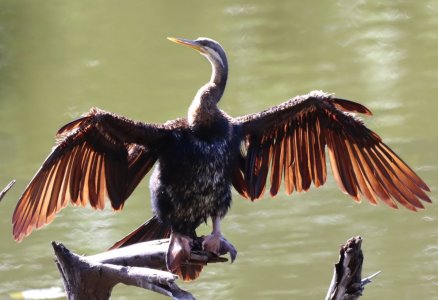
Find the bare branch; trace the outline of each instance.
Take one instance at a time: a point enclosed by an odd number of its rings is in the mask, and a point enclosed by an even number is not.
[[[15,184],[16,180],[15,179],[13,180],[1,191],[0,192],[0,202],[2,199],[14,184]]]
[[[362,266],[364,257],[361,249],[362,239],[359,235],[349,239],[346,244],[341,246],[340,251],[340,257],[339,261],[335,266],[333,277],[328,291],[325,300],[357,300],[362,294],[364,290],[364,286],[369,283],[370,283],[372,278],[380,274],[380,271],[362,280],[361,278]]]
[[[60,243],[52,242],[56,258],[56,263],[64,281],[65,289],[69,300],[84,299],[109,299],[113,287],[119,283],[140,287],[177,299],[195,299],[190,293],[180,289],[176,283],[178,276],[166,271],[166,264],[165,260],[169,239],[140,243],[90,256],[80,256],[73,253]],[[201,251],[191,253],[191,259],[187,264],[205,264],[215,262],[226,262],[227,258],[215,257],[209,253]]]

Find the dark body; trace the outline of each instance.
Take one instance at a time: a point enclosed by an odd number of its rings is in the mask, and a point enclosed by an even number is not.
[[[239,152],[240,140],[239,136],[226,117],[218,119],[212,125],[215,129],[199,127],[194,129],[183,125],[173,132],[162,151],[160,151],[156,165],[150,180],[151,199],[153,212],[162,222],[171,226],[173,231],[188,235],[193,236],[196,228],[211,216],[224,217],[231,203],[231,178],[233,166]],[[187,123],[185,119],[177,122]]]

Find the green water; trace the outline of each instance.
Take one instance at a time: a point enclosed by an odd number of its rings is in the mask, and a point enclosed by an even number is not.
[[[219,40],[227,51],[230,68],[229,85],[220,106],[233,116],[255,112],[316,88],[361,102],[373,111],[374,117],[366,119],[366,124],[374,130],[421,175],[431,188],[433,200],[438,182],[437,84],[438,72],[438,1],[431,1],[207,1],[30,1],[0,0],[0,186],[4,186],[14,177],[17,183],[0,205],[0,299],[8,299],[8,294],[33,288],[46,288],[62,285],[53,260],[50,240],[61,241],[78,253],[93,254],[103,250],[150,216],[148,177],[135,191],[120,214],[68,207],[47,227],[34,233],[18,245],[11,238],[11,216],[19,196],[52,147],[54,134],[59,127],[95,106],[135,119],[151,122],[161,122],[185,115],[189,104],[199,86],[209,79],[210,65],[194,52],[166,41],[167,36],[192,38],[207,36]],[[200,299],[322,299],[329,284],[339,245],[353,235],[363,235],[365,260],[364,276],[382,270],[382,274],[366,289],[364,299],[438,299],[438,207],[435,203],[419,213],[390,209],[382,205],[356,204],[340,192],[331,177],[322,189],[290,197],[282,195],[251,204],[235,194],[233,206],[223,224],[224,235],[240,250],[236,263],[209,266],[197,282],[181,285]],[[147,291],[121,286],[114,290],[114,299],[164,299]]]

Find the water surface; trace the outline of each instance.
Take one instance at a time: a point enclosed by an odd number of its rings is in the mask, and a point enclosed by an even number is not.
[[[93,254],[103,250],[150,216],[148,177],[135,191],[120,214],[68,207],[45,229],[34,233],[18,245],[11,238],[11,215],[19,196],[52,147],[54,134],[59,127],[95,106],[135,119],[160,123],[184,115],[196,91],[210,76],[209,64],[194,52],[168,42],[166,36],[193,38],[206,36],[219,40],[227,50],[230,68],[229,83],[220,107],[234,116],[258,111],[314,89],[319,89],[361,102],[373,111],[374,116],[365,120],[366,124],[381,135],[388,144],[424,178],[431,188],[433,199],[438,182],[436,150],[438,146],[437,121],[438,37],[437,1],[279,1],[179,1],[23,1],[1,0],[0,6],[0,186],[4,186],[14,177],[17,183],[0,205],[0,299],[8,299],[9,293],[34,288],[48,288],[62,284],[54,264],[50,241],[61,241],[78,253]],[[252,203],[235,194],[233,206],[223,224],[224,235],[240,250],[235,264],[209,265],[198,282],[181,285],[200,299],[322,299],[329,284],[339,244],[354,235],[364,236],[364,276],[379,270],[384,271],[366,291],[364,299],[438,299],[438,209],[435,203],[419,213],[390,209],[383,205],[356,204],[340,192],[331,177],[322,189],[290,197],[283,195]],[[113,299],[163,298],[135,288],[116,287]]]

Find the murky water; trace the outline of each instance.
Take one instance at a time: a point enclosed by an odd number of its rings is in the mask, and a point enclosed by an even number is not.
[[[438,183],[438,135],[436,127],[438,64],[438,1],[272,1],[263,3],[247,1],[30,1],[0,0],[0,186],[4,186],[14,177],[17,183],[0,205],[0,299],[8,299],[9,293],[34,288],[47,288],[61,284],[53,259],[50,240],[61,241],[78,253],[93,254],[101,251],[150,216],[149,197],[146,178],[127,203],[122,213],[95,212],[90,209],[66,208],[50,226],[33,234],[18,245],[11,238],[11,215],[20,194],[52,147],[54,134],[59,127],[95,106],[135,119],[160,122],[184,115],[195,92],[210,76],[209,64],[194,52],[168,42],[166,36],[196,37],[207,36],[219,40],[227,50],[231,74],[221,107],[234,116],[257,111],[314,89],[319,89],[362,102],[374,112],[374,117],[366,119],[366,124],[381,135],[430,185],[433,199]],[[331,178],[322,189],[290,197],[282,195],[251,204],[235,194],[233,207],[223,224],[224,233],[240,251],[236,263],[209,266],[197,282],[181,285],[202,299],[322,299],[329,284],[339,244],[354,235],[363,235],[365,257],[364,276],[382,269],[382,274],[366,290],[364,299],[438,299],[438,208],[436,203],[419,213],[392,210],[382,205],[356,204],[340,192]],[[135,288],[117,287],[113,299],[163,299]]]

